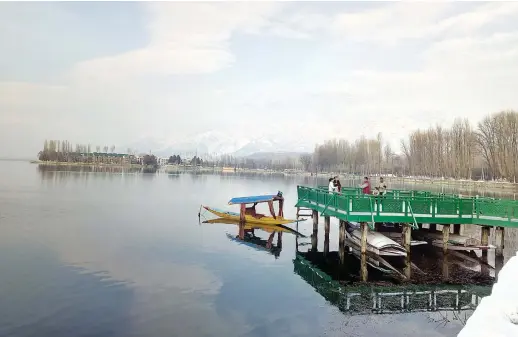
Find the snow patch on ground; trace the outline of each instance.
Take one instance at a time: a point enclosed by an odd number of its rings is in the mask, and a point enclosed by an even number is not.
[[[512,257],[504,266],[498,275],[498,280],[493,286],[492,292],[490,296],[483,298],[473,314],[467,321],[465,326],[456,337],[518,337],[518,252],[517,256]]]

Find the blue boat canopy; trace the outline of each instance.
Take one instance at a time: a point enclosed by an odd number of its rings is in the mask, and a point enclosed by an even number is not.
[[[276,200],[280,200],[284,198],[282,198],[282,194],[280,191],[278,194],[268,195],[253,196],[232,198],[228,203],[229,205],[238,204],[257,203],[262,202],[266,202]]]

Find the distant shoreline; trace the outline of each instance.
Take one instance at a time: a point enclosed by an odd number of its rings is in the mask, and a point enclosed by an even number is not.
[[[275,174],[287,176],[322,177],[329,177],[338,176],[343,180],[356,180],[361,181],[364,175],[356,175],[342,174],[335,172],[323,172],[317,173],[298,170],[292,171],[238,168],[215,166],[217,167],[206,167],[186,165],[164,165],[159,168],[167,173],[172,173],[185,171],[204,172],[218,172],[230,174],[239,173],[245,173],[267,175]],[[484,181],[445,179],[426,177],[399,177],[388,175],[382,175],[388,183],[413,184],[428,186],[460,187],[467,188],[483,188],[499,190],[504,189],[518,189],[518,184],[504,181]],[[88,167],[94,167],[99,168],[103,167],[134,168],[145,168],[145,166],[138,164],[120,164],[98,163],[75,163],[48,161],[31,160],[30,163],[49,166],[65,166]],[[370,175],[372,181],[376,183],[378,175]]]
[[[143,168],[144,166],[140,164],[134,164],[102,163],[93,163],[71,162],[67,162],[49,161],[31,160],[30,163],[33,164],[43,165],[50,166],[66,166],[89,167],[106,167],[129,168]]]

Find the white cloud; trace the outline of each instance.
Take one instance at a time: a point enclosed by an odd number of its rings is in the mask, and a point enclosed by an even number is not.
[[[498,110],[518,107],[518,99],[513,91],[518,85],[518,24],[512,21],[518,14],[518,2],[503,2],[483,4],[445,3],[389,3],[358,11],[332,10],[333,3],[320,4],[311,8],[326,8],[326,13],[308,9],[304,3],[291,4],[254,2],[194,3],[152,3],[143,4],[149,19],[146,29],[150,39],[144,46],[117,54],[110,54],[77,62],[71,67],[66,66],[50,80],[39,84],[13,81],[0,83],[0,128],[25,128],[25,133],[35,138],[56,137],[85,142],[116,143],[130,142],[147,133],[173,138],[204,131],[210,126],[233,130],[254,125],[253,133],[286,133],[287,137],[321,140],[326,137],[343,136],[352,140],[364,133],[373,137],[379,130],[398,147],[399,139],[412,129],[438,123],[450,123],[456,117],[468,117],[475,122],[484,115]],[[34,121],[53,121],[34,130]],[[59,18],[67,17],[66,11],[59,11]],[[13,130],[7,130],[12,140],[15,134]],[[273,123],[278,128],[271,132]],[[23,26],[26,33],[31,27]]]
[[[402,39],[432,38],[461,35],[466,36],[491,23],[507,19],[515,20],[518,10],[518,2],[500,2],[484,4],[479,4],[473,9],[459,13],[457,7],[465,4],[449,2],[399,2],[391,4],[386,4],[375,9],[352,13],[337,14],[334,18],[331,29],[334,33],[347,38],[363,41],[371,41],[393,45]]]
[[[229,48],[229,40],[236,31],[256,32],[268,23],[268,17],[274,13],[280,7],[275,3],[254,3],[236,2],[214,3],[186,2],[175,3],[167,2],[150,2],[145,4],[151,18],[148,30],[150,41],[149,45],[141,49],[118,55],[90,60],[81,63],[75,68],[76,74],[79,78],[91,76],[108,80],[123,78],[132,78],[137,75],[159,75],[211,73],[229,66],[234,62],[234,57]]]
[[[423,3],[425,2],[413,3],[398,2],[391,4],[385,4],[374,9],[351,13],[342,13],[335,16],[331,28],[337,34],[349,39],[382,42],[391,44],[400,39],[405,38],[420,38],[430,33],[433,29],[433,23],[440,19],[444,12],[452,6],[450,3]]]

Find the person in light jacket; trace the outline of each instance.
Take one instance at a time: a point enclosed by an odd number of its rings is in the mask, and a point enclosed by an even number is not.
[[[328,188],[330,193],[332,193],[336,191],[336,188],[334,184],[334,178],[329,178],[329,183]]]
[[[383,195],[385,194],[387,189],[387,185],[384,181],[383,177],[380,177],[379,183],[377,187],[375,188],[379,191],[379,195]]]

